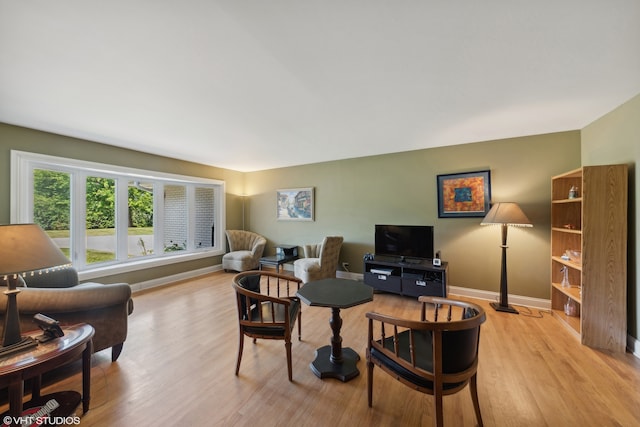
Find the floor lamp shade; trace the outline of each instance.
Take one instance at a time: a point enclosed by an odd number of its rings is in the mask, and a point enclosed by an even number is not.
[[[20,291],[16,289],[20,277],[37,270],[62,267],[70,264],[69,260],[43,230],[37,224],[15,224],[11,225],[0,225],[0,279],[0,283],[6,286],[7,305],[5,313],[4,331],[2,339],[2,348],[0,354],[12,352],[35,345],[32,340],[21,336],[17,303],[17,295]]]
[[[506,248],[507,250],[507,232],[509,226],[532,227],[532,223],[530,221],[521,209],[516,203],[506,202],[503,202],[494,204],[481,223],[481,225],[501,225],[502,242],[501,247],[502,251],[501,264],[500,293],[500,302],[490,304],[495,310],[517,314],[517,310],[508,304],[507,267]]]

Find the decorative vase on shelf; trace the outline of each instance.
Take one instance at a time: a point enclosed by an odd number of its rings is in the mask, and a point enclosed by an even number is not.
[[[569,199],[573,199],[578,197],[578,187],[574,186],[573,185],[570,189],[568,196]]]
[[[574,317],[577,316],[577,309],[576,304],[571,298],[567,298],[567,301],[564,306],[564,313],[568,316]]]
[[[568,267],[564,266],[561,269],[562,274],[563,272],[563,278],[561,284],[562,287],[567,288],[571,287],[571,285],[568,278]]]

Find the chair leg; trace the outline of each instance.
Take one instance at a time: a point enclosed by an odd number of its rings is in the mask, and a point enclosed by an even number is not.
[[[372,400],[373,380],[373,372],[374,366],[373,362],[369,361],[367,361],[367,380],[368,406],[372,408]]]
[[[483,423],[481,415],[478,397],[477,390],[477,377],[475,373],[470,380],[470,390],[476,416],[478,425],[479,427],[483,427]]]
[[[301,340],[301,310],[298,314],[298,336],[300,342]]]
[[[237,362],[235,374],[237,376],[239,373],[240,366],[242,357],[244,340],[244,335],[241,330],[240,332],[239,343],[239,348]]]
[[[290,341],[286,341],[285,344],[287,360],[288,376],[289,381],[291,382],[292,380],[292,364],[291,347],[292,345]]]
[[[435,386],[434,393],[434,425],[437,427],[443,427],[443,398],[442,391],[437,390],[437,386]]]
[[[123,348],[123,344],[125,343],[120,343],[113,346],[112,347],[112,362],[114,362],[117,360],[121,353]]]

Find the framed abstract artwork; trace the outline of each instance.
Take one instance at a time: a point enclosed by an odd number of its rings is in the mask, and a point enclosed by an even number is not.
[[[438,199],[438,217],[443,218],[468,217],[484,217],[488,212],[490,208],[491,195],[490,190],[490,170],[482,171],[440,175],[437,176]]]
[[[308,188],[279,189],[276,196],[277,200],[277,220],[292,221],[314,221],[314,187]]]

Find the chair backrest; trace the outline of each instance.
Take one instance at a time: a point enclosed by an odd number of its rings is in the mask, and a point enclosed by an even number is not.
[[[226,233],[229,244],[230,251],[248,250],[254,253],[260,252],[260,256],[266,244],[266,239],[262,236],[253,232],[242,230],[226,230]]]
[[[248,319],[250,310],[254,308],[259,302],[258,298],[251,297],[251,295],[245,292],[237,291],[237,295],[243,295],[238,297],[239,301],[239,314],[242,319]],[[260,284],[261,276],[258,274],[249,274],[233,281],[244,290],[260,294]]]
[[[290,329],[293,319],[283,314],[287,312],[292,302],[288,297],[292,297],[298,291],[302,281],[295,277],[268,271],[246,271],[234,276],[232,284],[236,294],[239,321],[241,325],[253,327],[253,331],[260,327],[272,328],[278,326],[282,327],[285,334],[290,333]]]
[[[369,349],[391,362],[382,368],[390,372],[396,365],[412,374],[398,380],[408,385],[412,385],[411,378],[421,378],[428,381],[422,384],[421,391],[431,393],[429,382],[444,384],[444,388],[457,389],[464,386],[466,381],[476,372],[480,331],[480,326],[486,319],[486,314],[481,307],[471,303],[443,298],[422,296],[418,299],[422,303],[420,320],[409,320],[373,313],[366,313],[369,320]]]
[[[315,244],[307,244],[303,246],[304,256],[306,258],[319,258],[322,248],[322,243],[319,243]]]
[[[301,339],[301,302],[299,297],[295,296],[300,287],[302,281],[295,277],[262,270],[260,271],[247,271],[234,276],[232,286],[236,293],[240,336],[237,363],[235,372],[238,376],[241,362],[245,336],[253,338],[255,343],[256,339],[284,340],[286,350],[288,379],[292,382],[291,334],[297,319],[298,327],[298,339]]]
[[[429,297],[420,297],[419,300],[422,304],[421,311],[421,320],[430,322],[434,334],[442,333],[442,373],[453,373],[462,372],[477,363],[480,331],[480,325],[487,319],[483,309],[475,304],[443,298]]]
[[[27,287],[34,288],[67,288],[76,286],[79,283],[77,271],[71,267],[64,267],[66,268],[52,269],[45,269],[36,271],[28,274],[24,277],[24,281]]]
[[[334,274],[337,269],[339,260],[339,256],[343,240],[343,236],[326,236],[323,241],[319,256],[320,267],[322,272],[333,272]]]

